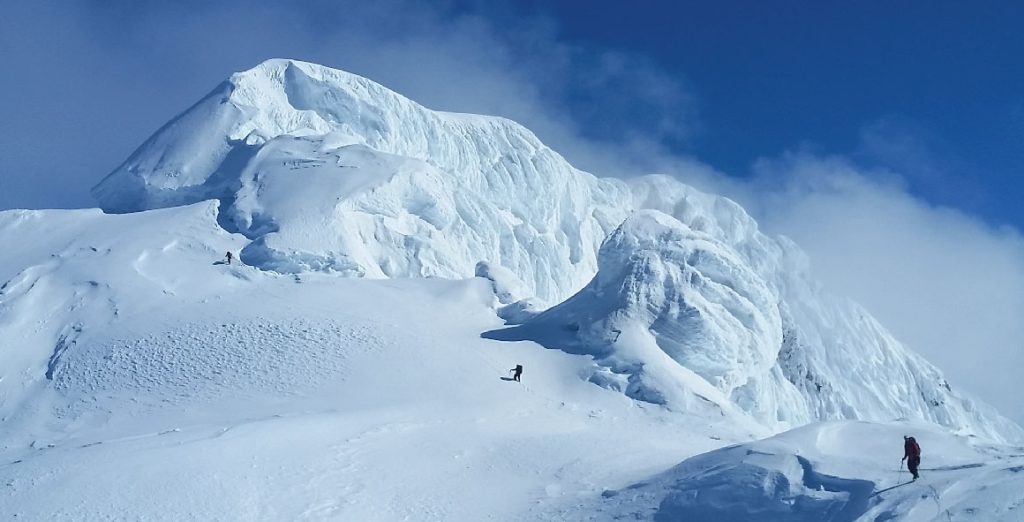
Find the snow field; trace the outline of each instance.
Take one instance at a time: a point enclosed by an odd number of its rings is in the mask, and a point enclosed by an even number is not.
[[[54,431],[38,433],[35,446],[6,449],[0,469],[8,481],[0,501],[25,519],[107,520],[111,519],[310,520],[544,520],[549,505],[569,499],[578,502],[630,477],[640,477],[659,469],[665,462],[723,444],[715,438],[734,431],[724,418],[684,419],[600,389],[584,379],[594,365],[588,359],[527,344],[502,343],[479,338],[479,331],[496,325],[487,281],[364,281],[324,277],[319,281],[257,275],[264,280],[220,294],[206,306],[179,307],[153,322],[132,321],[127,327],[140,336],[127,344],[123,328],[81,337],[73,358],[69,352],[55,372]],[[523,384],[501,380],[516,362],[526,366]],[[249,345],[259,366],[235,358],[232,346]],[[262,319],[245,325],[225,321],[237,314]],[[232,268],[220,266],[216,277],[233,278]],[[381,324],[379,317],[403,317],[399,324]],[[190,319],[219,315],[226,319],[203,322]],[[167,333],[166,324],[188,324]]]

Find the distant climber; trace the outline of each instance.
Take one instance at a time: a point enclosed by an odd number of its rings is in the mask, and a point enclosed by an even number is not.
[[[233,259],[233,255],[231,251],[227,251],[229,252],[226,252],[226,264],[231,265]]]
[[[510,373],[513,373],[513,380],[519,382],[520,382],[520,378],[523,371],[523,367],[521,364],[517,364],[514,368],[509,370]]]
[[[914,437],[904,435],[904,442],[905,455],[902,460],[906,460],[907,462],[908,469],[913,476],[913,480],[917,480],[919,478],[918,469],[920,462],[920,457],[921,449]]]

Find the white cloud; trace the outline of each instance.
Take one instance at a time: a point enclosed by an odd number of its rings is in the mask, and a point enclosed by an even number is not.
[[[835,294],[847,296],[863,304],[900,339],[942,369],[954,384],[973,392],[1018,421],[1024,421],[1024,408],[1018,399],[1022,387],[1018,374],[1024,366],[1024,351],[1020,347],[1024,331],[1024,238],[1013,228],[992,226],[955,209],[930,205],[908,194],[904,180],[891,173],[867,172],[841,157],[821,157],[806,153],[788,153],[777,159],[761,161],[756,168],[758,176],[740,200],[747,200],[768,229],[788,234],[810,254],[814,274]]]

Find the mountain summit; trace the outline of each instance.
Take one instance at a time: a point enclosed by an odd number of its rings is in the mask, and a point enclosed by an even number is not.
[[[506,119],[431,111],[366,79],[326,67],[289,60],[270,60],[251,70],[236,75],[161,129],[93,190],[102,208],[110,212],[127,212],[219,199],[222,203],[222,224],[257,241],[241,253],[243,261],[280,272],[333,271],[372,277],[471,277],[476,262],[485,258],[515,271],[542,300],[560,300],[585,284],[596,268],[596,251],[602,239],[626,217],[630,194],[624,183],[581,174],[525,128]]]

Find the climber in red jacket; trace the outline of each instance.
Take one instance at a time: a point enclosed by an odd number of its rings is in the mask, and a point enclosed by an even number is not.
[[[903,460],[907,461],[908,470],[913,474],[913,480],[917,480],[919,478],[918,469],[920,462],[921,449],[914,437],[904,436],[905,445],[904,443],[905,453]]]

